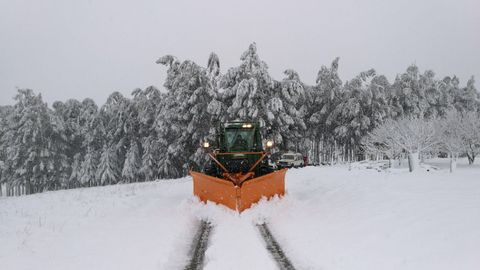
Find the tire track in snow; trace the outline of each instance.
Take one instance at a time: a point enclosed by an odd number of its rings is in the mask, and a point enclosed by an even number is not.
[[[295,269],[290,261],[286,256],[284,252],[277,241],[276,241],[266,223],[256,225],[259,230],[261,235],[265,242],[267,246],[266,247],[270,253],[277,264],[280,270],[295,270]]]
[[[205,255],[211,230],[212,230],[212,226],[209,221],[202,220],[199,227],[195,237],[194,238],[191,246],[190,255],[189,253],[190,258],[189,262],[184,269],[187,270],[198,270],[203,269],[204,259]]]
[[[188,263],[183,270],[200,270],[204,268],[205,253],[207,249],[213,225],[209,222],[204,220],[201,220],[194,238],[191,244]],[[256,226],[260,233],[261,237],[267,246],[263,246],[269,252],[264,254],[266,255],[269,253],[280,270],[296,270],[285,254],[280,245],[275,239],[266,223],[258,224]],[[237,265],[239,269],[242,266]],[[227,242],[231,242],[228,239]],[[228,255],[227,253],[222,255]],[[271,265],[268,269],[274,265]]]

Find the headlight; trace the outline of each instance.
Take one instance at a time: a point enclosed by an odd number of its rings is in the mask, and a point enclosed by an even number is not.
[[[266,147],[269,148],[273,147],[274,144],[273,141],[269,140],[266,142]]]
[[[210,146],[208,141],[206,141],[203,143],[203,147],[205,148],[209,148]]]
[[[243,123],[242,128],[252,128],[252,124],[244,124]]]

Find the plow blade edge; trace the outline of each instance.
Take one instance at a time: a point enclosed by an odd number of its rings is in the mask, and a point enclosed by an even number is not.
[[[285,195],[285,174],[288,169],[284,169],[243,182],[242,186],[236,186],[230,181],[218,178],[201,173],[192,171],[190,173],[193,178],[193,187],[194,195],[204,202],[209,201],[224,205],[234,210],[241,212],[260,200],[263,197],[270,198],[276,195],[281,196]]]

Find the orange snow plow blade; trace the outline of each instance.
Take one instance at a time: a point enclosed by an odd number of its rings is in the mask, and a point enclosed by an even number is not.
[[[203,202],[209,201],[224,205],[232,209],[240,212],[251,207],[251,205],[259,201],[262,197],[266,197],[268,199],[276,195],[281,196],[285,195],[285,174],[288,169],[282,169],[244,182],[239,186],[234,185],[233,181],[218,178],[201,173],[192,171],[190,173],[193,178],[194,194],[196,196]]]

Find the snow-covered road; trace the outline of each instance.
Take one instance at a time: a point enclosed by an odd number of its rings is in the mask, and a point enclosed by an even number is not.
[[[0,264],[2,269],[113,269],[181,269],[186,262],[189,245],[200,219],[208,219],[214,226],[205,260],[205,269],[277,269],[255,225],[265,220],[269,222],[271,230],[297,269],[480,269],[480,168],[468,169],[461,167],[452,175],[445,170],[409,173],[404,170],[382,171],[359,169],[348,170],[348,166],[312,167],[290,170],[287,175],[287,196],[260,203],[240,215],[223,207],[199,203],[191,194],[191,182],[189,178],[167,181],[52,192],[15,198],[0,198]]]

